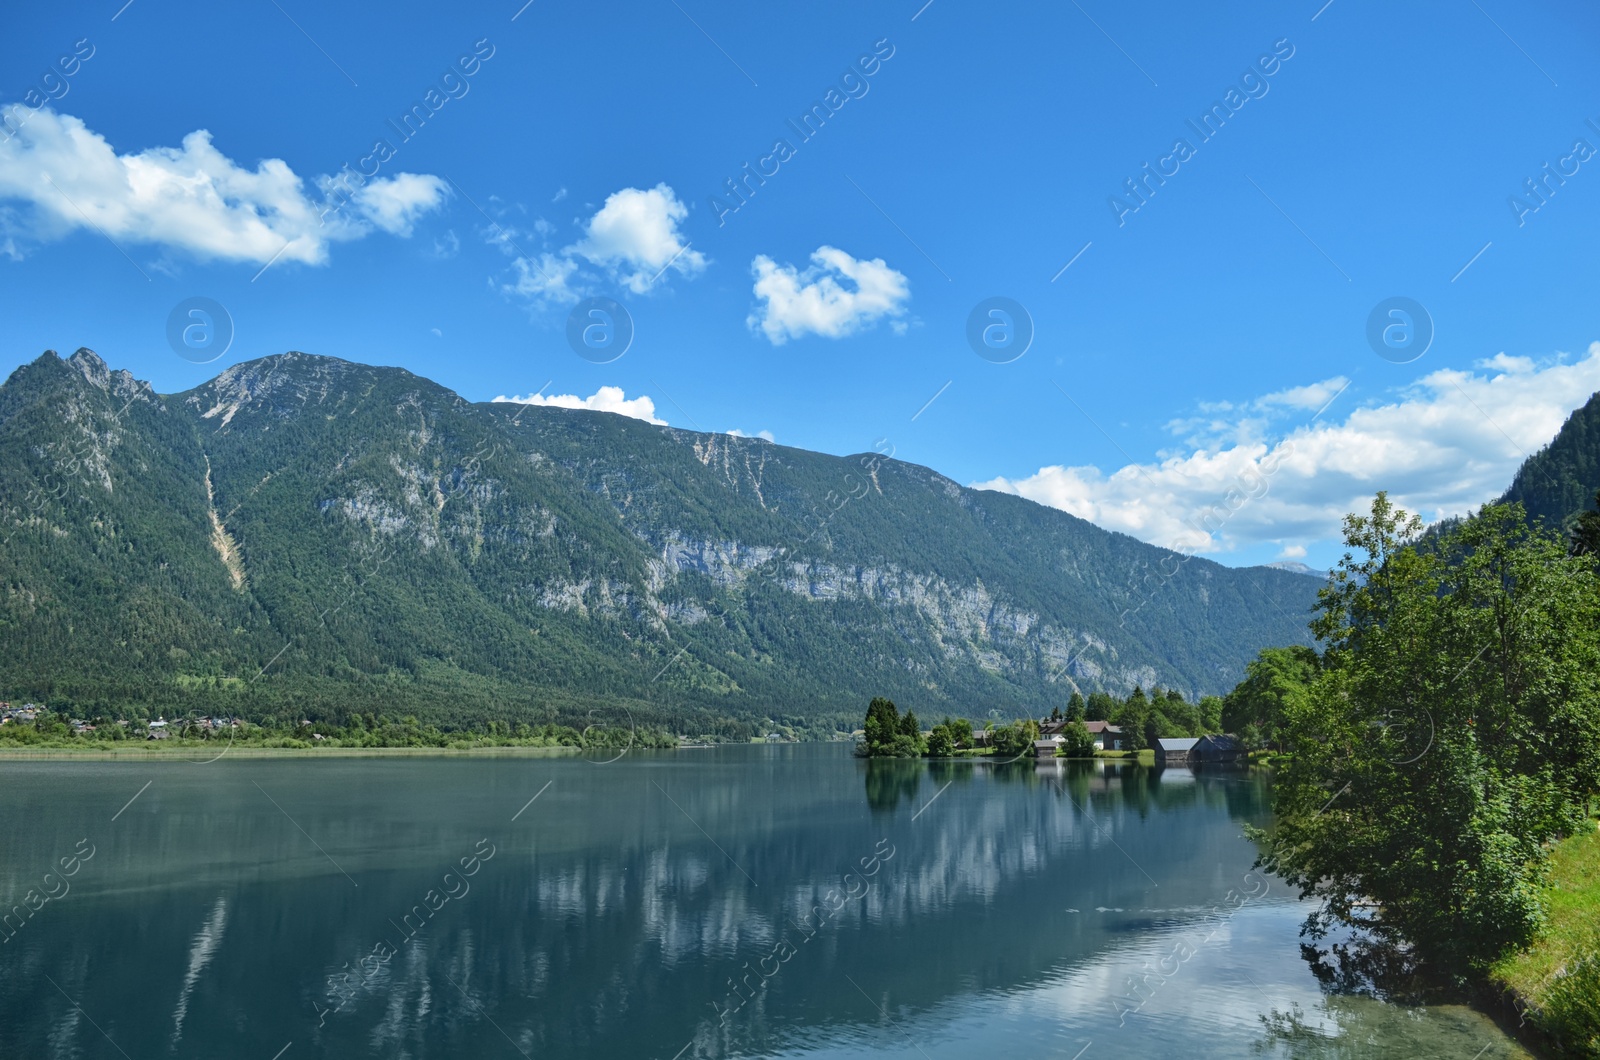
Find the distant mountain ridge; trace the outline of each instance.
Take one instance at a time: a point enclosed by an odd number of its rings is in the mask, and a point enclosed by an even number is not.
[[[1268,563],[1263,566],[1275,569],[1305,575],[1325,580],[1329,574],[1326,570],[1320,570],[1298,561],[1283,560]]]
[[[53,697],[75,703],[237,710],[276,715],[380,711],[438,721],[589,716],[612,725],[622,714],[692,732],[735,730],[766,718],[814,731],[856,720],[867,697],[885,693],[922,714],[1036,715],[1064,702],[1074,688],[1178,687],[1190,695],[1228,690],[1260,647],[1301,641],[1317,585],[1297,572],[1231,568],[1169,552],[1018,497],[964,488],[928,469],[872,453],[838,458],[745,438],[662,427],[612,414],[470,401],[408,372],[293,352],[236,365],[191,392],[162,396],[83,349],[66,360],[48,352],[0,384],[0,647],[0,695]]]
[[[1600,392],[1569,416],[1553,440],[1522,463],[1507,491],[1500,498],[1501,503],[1521,502],[1530,518],[1540,520],[1552,528],[1568,528],[1579,512],[1595,508],[1595,492],[1600,489]]]

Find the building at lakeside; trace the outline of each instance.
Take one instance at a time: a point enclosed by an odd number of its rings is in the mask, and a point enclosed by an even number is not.
[[[1230,735],[1209,735],[1200,738],[1190,753],[1190,765],[1223,765],[1240,763],[1247,760],[1247,753],[1241,741]]]
[[[1155,764],[1169,766],[1190,766],[1190,755],[1195,746],[1199,743],[1201,738],[1188,737],[1176,738],[1165,737],[1158,740],[1152,749],[1155,754]]]
[[[1123,731],[1120,727],[1104,721],[1089,721],[1084,723],[1094,740],[1096,749],[1100,751],[1117,751],[1125,749],[1125,737]]]

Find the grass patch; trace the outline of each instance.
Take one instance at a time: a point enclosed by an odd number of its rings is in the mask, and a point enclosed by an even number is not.
[[[457,754],[530,756],[577,755],[584,751],[581,747],[555,746],[550,747],[479,745],[454,742],[447,746],[397,747],[350,747],[285,739],[277,742],[241,744],[230,747],[224,743],[134,742],[83,747],[44,747],[10,748],[0,745],[0,761],[51,759],[62,760],[149,759],[208,760],[216,758],[265,758],[285,756],[321,757],[449,756]]]
[[[1510,992],[1527,1016],[1554,1044],[1559,1056],[1600,1057],[1600,830],[1592,829],[1563,841],[1552,852],[1550,877],[1543,894],[1548,917],[1545,931],[1529,949],[1502,957],[1489,969],[1492,983]]]
[[[1138,751],[1117,750],[1109,751],[1097,750],[1093,756],[1097,759],[1123,760],[1145,765],[1154,766],[1155,754],[1153,750],[1146,749]]]

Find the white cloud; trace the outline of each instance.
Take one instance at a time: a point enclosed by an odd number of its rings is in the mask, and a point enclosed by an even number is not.
[[[304,181],[281,159],[264,159],[250,171],[218,151],[205,129],[189,133],[178,148],[157,147],[122,155],[78,118],[44,108],[33,114],[17,135],[0,146],[0,197],[30,203],[29,215],[12,219],[24,238],[33,241],[56,240],[79,228],[99,229],[113,239],[182,249],[200,258],[259,263],[273,260],[325,264],[330,243],[360,239],[376,229],[409,237],[418,218],[441,205],[448,194],[446,183],[437,177],[406,173],[366,181],[342,208],[322,217],[331,177]]]
[[[1307,543],[1337,541],[1344,514],[1365,509],[1373,493],[1386,489],[1397,503],[1429,520],[1465,513],[1504,492],[1523,459],[1553,438],[1568,414],[1600,389],[1600,343],[1592,344],[1580,359],[1562,358],[1536,368],[1524,358],[1492,359],[1495,370],[1482,373],[1439,369],[1384,401],[1357,408],[1339,421],[1330,415],[1295,428],[1272,444],[1260,437],[1260,421],[1239,420],[1231,438],[1191,447],[1149,463],[1127,465],[1107,475],[1094,466],[1048,466],[1021,478],[998,477],[975,486],[1021,495],[1162,546],[1216,553],[1273,542],[1291,548]],[[1312,395],[1287,403],[1305,409]]]
[[[1215,448],[1225,443],[1241,444],[1251,440],[1260,440],[1273,433],[1275,422],[1296,414],[1318,415],[1346,390],[1350,381],[1343,375],[1318,382],[1277,391],[1246,401],[1196,402],[1196,408],[1203,415],[1174,419],[1166,425],[1168,430],[1194,448]],[[1164,458],[1173,454],[1163,450],[1159,455]]]
[[[570,249],[594,263],[608,268],[635,293],[643,293],[669,264],[676,272],[692,277],[705,269],[705,256],[685,246],[678,231],[678,224],[688,216],[688,209],[664,182],[651,189],[626,188],[609,195],[603,207],[587,223],[585,238]]]
[[[704,271],[710,260],[684,242],[678,226],[688,215],[688,208],[664,182],[650,189],[624,188],[608,196],[603,206],[584,224],[584,237],[556,251],[526,253],[515,246],[517,235],[545,246],[555,227],[541,217],[534,220],[531,233],[513,233],[497,227],[488,241],[515,255],[512,265],[518,276],[514,282],[500,285],[504,292],[528,298],[539,306],[574,303],[592,292],[602,275],[640,295],[652,289],[667,270],[691,279]],[[566,194],[564,187],[553,201],[560,201]],[[586,264],[598,271],[584,271]]]
[[[1265,395],[1257,399],[1255,403],[1258,408],[1269,408],[1278,406],[1315,412],[1329,403],[1348,386],[1349,380],[1341,375],[1330,379],[1304,386],[1291,388]]]
[[[730,436],[741,438],[757,438],[765,440],[769,442],[775,442],[775,435],[769,430],[762,430],[758,431],[753,434],[749,434],[738,428],[734,428],[726,432]]]
[[[494,402],[510,402],[545,407],[580,409],[608,412],[643,420],[656,425],[666,426],[668,422],[657,417],[652,399],[644,395],[631,399],[626,398],[623,388],[612,386],[601,386],[596,393],[588,397],[580,397],[571,394],[545,396],[538,393],[527,397],[497,395]]]
[[[1502,352],[1489,359],[1477,361],[1475,367],[1486,369],[1495,370],[1509,374],[1521,374],[1533,371],[1535,367],[1535,363],[1532,358],[1524,356],[1512,356]]]
[[[503,290],[529,298],[540,304],[551,303],[559,304],[576,303],[583,296],[570,285],[580,263],[568,257],[559,256],[546,252],[534,258],[518,257],[512,262],[518,278],[513,282],[502,286]]]
[[[438,177],[401,172],[390,178],[381,178],[366,182],[351,197],[359,212],[384,231],[406,237],[411,236],[414,223],[421,215],[441,204],[446,194],[446,184]]]
[[[1301,545],[1287,545],[1282,548],[1278,556],[1278,560],[1302,560],[1307,554],[1307,550],[1305,546]]]
[[[910,296],[907,276],[889,267],[883,259],[859,260],[832,246],[822,246],[811,255],[812,266],[802,271],[791,265],[780,265],[762,254],[753,260],[754,292],[762,304],[746,320],[751,329],[759,328],[775,346],[811,333],[832,339],[847,336],[872,325],[884,317],[900,317]]]

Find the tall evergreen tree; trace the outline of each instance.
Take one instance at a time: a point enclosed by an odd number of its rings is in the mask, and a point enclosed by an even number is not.
[[[884,697],[876,697],[870,701],[864,725],[864,746],[868,755],[881,755],[889,753],[895,736],[900,732],[901,719],[897,708],[892,701]]]
[[[1124,748],[1134,751],[1144,750],[1150,746],[1147,730],[1147,724],[1150,720],[1150,705],[1141,687],[1137,686],[1123,703],[1117,716],[1117,723],[1123,731]]]
[[[1597,491],[1594,500],[1596,507],[1583,510],[1576,515],[1572,532],[1570,550],[1573,555],[1600,559],[1600,509],[1600,491]]]

